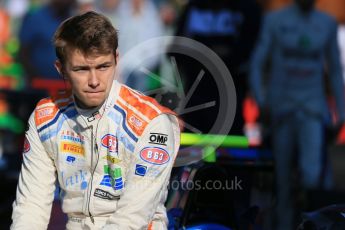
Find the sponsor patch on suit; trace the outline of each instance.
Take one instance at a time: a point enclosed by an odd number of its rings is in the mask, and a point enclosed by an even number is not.
[[[168,136],[167,134],[157,133],[150,133],[149,142],[151,144],[155,144],[162,145],[166,146],[166,144],[168,140]]]
[[[147,166],[145,166],[140,164],[136,164],[135,173],[135,175],[141,176],[145,176],[147,170]]]
[[[94,193],[94,196],[102,199],[111,200],[119,199],[120,198],[119,196],[115,196],[106,191],[97,188]]]
[[[79,144],[75,144],[70,142],[61,142],[60,145],[60,151],[65,153],[69,153],[73,154],[80,155],[84,156],[84,148],[83,146]]]

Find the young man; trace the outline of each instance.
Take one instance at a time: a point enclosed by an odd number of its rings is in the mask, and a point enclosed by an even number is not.
[[[56,98],[48,98],[40,101],[30,118],[24,149],[23,164],[19,180],[16,199],[13,205],[13,223],[11,229],[47,229],[54,194],[56,178],[61,189],[62,209],[68,216],[67,229],[167,229],[166,211],[164,205],[169,177],[179,146],[179,128],[176,116],[169,110],[161,106],[156,101],[113,80],[117,70],[118,56],[117,49],[118,45],[117,33],[109,21],[104,16],[91,12],[70,18],[61,24],[54,36],[54,42],[58,59],[55,65],[61,76],[71,84],[71,93],[65,92]]]

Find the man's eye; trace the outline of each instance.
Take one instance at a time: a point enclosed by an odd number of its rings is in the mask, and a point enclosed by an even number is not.
[[[111,66],[107,65],[103,65],[105,66],[101,66],[97,69],[102,70],[106,70]]]
[[[73,72],[82,72],[86,71],[86,69],[73,69]]]

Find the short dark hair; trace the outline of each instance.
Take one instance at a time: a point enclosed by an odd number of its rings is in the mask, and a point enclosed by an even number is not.
[[[118,46],[118,36],[117,31],[106,17],[96,12],[91,11],[80,15],[74,16],[66,20],[59,26],[54,35],[53,40],[57,57],[61,63],[65,63],[67,54],[65,53],[69,49],[77,49],[86,55],[93,54],[108,54],[112,53],[116,56],[116,50]]]

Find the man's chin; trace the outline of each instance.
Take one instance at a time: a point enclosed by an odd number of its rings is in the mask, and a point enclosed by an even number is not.
[[[94,99],[86,98],[86,99],[82,101],[83,100],[77,100],[77,105],[82,109],[91,109],[101,106],[103,104],[104,100],[98,99]]]

